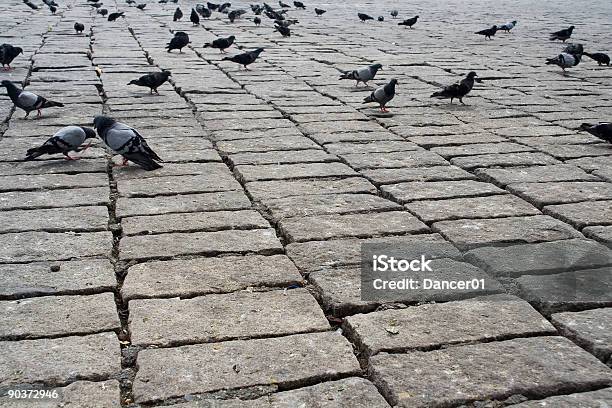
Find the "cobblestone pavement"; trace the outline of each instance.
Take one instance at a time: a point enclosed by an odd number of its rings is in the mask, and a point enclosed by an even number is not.
[[[251,11],[233,24],[219,13],[193,27],[187,18],[192,1],[178,0],[186,17],[172,23],[173,5],[148,1],[144,11],[120,1],[103,0],[105,8],[125,12],[125,17],[110,23],[83,0],[63,0],[55,16],[44,6],[35,12],[17,0],[3,0],[0,40],[24,48],[11,70],[0,75],[67,105],[26,120],[2,94],[0,116],[4,121],[0,148],[0,407],[116,407],[120,406],[227,407],[500,407],[607,407],[612,401],[612,147],[576,129],[581,122],[612,120],[612,70],[587,59],[566,74],[543,60],[558,54],[563,44],[547,40],[548,33],[575,24],[574,38],[592,51],[611,52],[610,1],[459,1],[306,3],[307,11],[289,10],[299,21],[288,39],[273,31],[267,18],[256,28]],[[386,242],[435,255],[440,277],[487,276],[488,294],[467,292],[447,302],[406,302],[387,306],[360,298],[360,246],[369,242]],[[99,143],[72,163],[56,157],[21,163],[24,153],[67,124],[91,126],[94,114],[106,113],[138,129],[165,161],[163,169],[147,173],[134,166],[116,168]],[[397,77],[400,87],[387,115],[360,103],[371,90],[338,80],[338,72],[375,62],[384,66],[374,83]],[[265,47],[260,59],[246,72],[202,44],[232,33],[239,48]],[[458,80],[472,69],[482,78],[463,106],[428,98],[440,85]],[[156,97],[126,83],[142,74],[169,68],[173,76]],[[7,396],[10,390],[55,387],[59,399],[16,401]],[[515,18],[519,26],[487,41],[472,32]],[[175,30],[188,31],[192,45],[181,54],[163,49]],[[414,29],[401,28],[387,13],[394,7],[403,18],[421,15]],[[385,21],[358,22],[356,11],[385,16]],[[86,24],[83,36],[73,33],[75,20]],[[329,11],[318,19],[312,9],[316,5]]]

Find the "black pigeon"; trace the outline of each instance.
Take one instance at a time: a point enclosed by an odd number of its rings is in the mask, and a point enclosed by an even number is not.
[[[213,10],[213,11],[218,9],[219,8],[219,4],[218,4],[207,2],[207,6],[209,10]]]
[[[400,25],[406,26],[412,28],[413,25],[416,24],[417,21],[419,17],[418,15],[417,15],[413,17],[405,20],[397,24]]]
[[[55,14],[57,10],[58,9],[54,6],[49,6],[49,8],[53,15],[54,14]]]
[[[358,13],[358,16],[362,23],[368,20],[373,20],[374,18],[366,14],[362,13]]]
[[[298,1],[294,1],[293,3],[296,8],[302,9],[306,9],[306,7],[303,2]]]
[[[222,13],[226,12],[231,6],[231,3],[223,3],[218,7],[218,11]]]
[[[517,22],[516,20],[509,22],[502,25],[497,28],[508,33],[509,32],[516,26]]]
[[[126,0],[126,3],[130,5],[137,3],[134,1],[136,0]],[[168,0],[164,0],[165,3]],[[158,2],[161,3],[161,0]]]
[[[586,123],[582,123],[580,129],[584,130],[596,137],[609,143],[612,143],[612,123],[606,122],[602,122],[597,124]]]
[[[199,25],[200,20],[199,17],[198,13],[192,7],[191,11],[190,20],[193,24],[194,25]]]
[[[91,143],[82,148],[83,143],[88,139],[95,138],[96,134],[94,130],[88,127],[74,126],[66,126],[61,129],[39,147],[28,149],[26,153],[25,161],[33,160],[38,157],[45,154],[63,154],[67,160],[78,160],[69,155],[70,151],[80,152],[84,151],[89,147]]]
[[[108,21],[112,21],[111,22],[116,20],[120,17],[124,17],[124,13],[122,12],[113,12],[115,13],[111,13],[108,17]]]
[[[183,14],[180,8],[178,6],[174,13],[173,17],[173,21],[175,22],[179,20],[183,17]]]
[[[158,94],[157,88],[166,82],[171,75],[171,72],[167,70],[162,70],[164,71],[150,73],[142,76],[136,80],[131,81],[126,85],[135,85],[150,88],[151,95],[154,92]]]
[[[571,37],[572,34],[575,27],[573,25],[566,29],[551,33],[550,38],[551,41],[556,40],[561,40],[564,42]]]
[[[108,10],[106,9],[99,9],[98,11],[97,9],[97,13],[103,16],[103,17],[107,15],[108,14]]]
[[[240,54],[230,57],[224,57],[223,60],[227,60],[244,66],[245,69],[248,70],[247,66],[255,62],[258,57],[264,50],[263,48],[257,48],[255,50]]]
[[[399,14],[397,10],[392,10],[390,13],[390,15],[393,17],[391,18],[396,18],[398,15]]]
[[[11,81],[3,80],[0,85],[7,88],[8,95],[16,107],[20,108],[26,112],[25,118],[27,118],[31,111],[37,110],[37,116],[41,116],[41,109],[52,107],[63,107],[64,104],[57,102],[48,100],[43,97],[30,92],[21,90],[15,85]]]
[[[208,8],[201,4],[196,4],[196,6],[195,8],[199,15],[203,17],[204,18],[210,18],[212,14],[211,10],[208,9]]]
[[[381,112],[388,112],[386,104],[394,98],[395,94],[395,88],[398,81],[395,79],[391,79],[391,81],[383,86],[378,88],[374,91],[367,97],[364,99],[363,103],[375,102],[379,103]]]
[[[326,10],[317,8],[314,9],[314,10],[317,16],[320,16],[324,14],[325,12],[326,14]]]
[[[491,40],[492,38],[490,37],[495,36],[495,35],[498,29],[499,28],[495,25],[494,24],[491,28],[482,30],[481,31],[475,32],[475,34],[482,35],[485,37],[485,41],[487,38]]]
[[[141,10],[144,10],[145,6],[146,8],[146,3],[143,3],[138,5],[135,7]]]
[[[10,64],[17,56],[23,53],[23,49],[20,47],[15,47],[9,44],[2,44],[0,47],[0,63],[2,64],[3,70],[11,70]],[[5,68],[5,64],[7,67],[9,68]]]
[[[380,16],[376,19],[380,22],[384,22],[384,16]]]
[[[275,25],[275,30],[279,32],[283,37],[290,37],[291,33],[289,27],[281,25]]]
[[[257,17],[256,16],[253,20],[254,24],[257,26],[259,26],[261,23],[261,18]]]
[[[182,48],[188,45],[191,42],[187,33],[178,31],[179,32],[175,32],[174,36],[171,40],[166,46],[167,52],[171,52],[172,50],[177,49],[182,53]]]
[[[452,104],[453,99],[458,98],[462,104],[464,104],[462,100],[472,89],[474,84],[475,79],[474,78],[478,75],[473,71],[468,73],[468,75],[464,79],[457,83],[444,87],[441,91],[433,93],[431,96],[440,99],[446,99],[450,98]]]
[[[75,21],[74,28],[77,34],[81,34],[84,31],[85,27],[82,23],[76,22]]]
[[[242,15],[246,13],[246,11],[241,9],[237,10],[234,10],[230,12],[229,11],[228,18],[231,23],[233,23],[234,22],[236,18],[238,18]]]
[[[207,48],[214,48],[218,49],[222,52],[225,52],[225,49],[229,48],[234,42],[236,37],[232,35],[226,38],[220,38],[216,39],[210,43],[207,43],[202,47]]]
[[[610,58],[607,54],[603,53],[585,53],[587,52],[583,53],[583,54],[589,57],[598,63],[598,65],[605,65],[610,66]]]
[[[129,126],[118,122],[111,118],[106,116],[96,116],[94,119],[94,128],[97,129],[98,134],[109,149],[118,154],[123,156],[123,166],[127,165],[127,161],[131,161],[148,171],[157,169],[163,167],[156,162],[163,160],[150,148],[145,140],[136,130]]]
[[[39,7],[31,2],[27,0],[24,0],[24,4],[25,4],[32,9],[36,10],[40,8]]]
[[[94,3],[96,4],[92,4],[91,6],[97,9],[99,9],[102,5],[102,3]]]
[[[278,1],[280,7],[283,8],[290,8],[290,5],[289,5],[285,3],[280,0],[279,1],[279,3]]]

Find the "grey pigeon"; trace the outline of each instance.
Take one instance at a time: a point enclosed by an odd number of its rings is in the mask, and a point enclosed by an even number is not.
[[[45,154],[56,154],[60,153],[64,155],[67,160],[77,160],[72,157],[68,153],[72,151],[79,152],[86,150],[91,143],[84,147],[81,147],[86,140],[91,138],[95,138],[96,134],[94,130],[88,127],[74,126],[66,126],[61,129],[39,147],[28,149],[24,160],[27,161],[33,160],[38,157]]]
[[[347,79],[355,80],[356,82],[355,86],[358,86],[361,81],[367,86],[367,82],[373,79],[378,71],[382,69],[382,65],[377,63],[368,66],[357,70],[344,72],[339,78],[340,80]]]
[[[612,143],[612,123],[606,122],[601,122],[597,124],[583,123],[580,127],[581,129],[586,131],[596,137],[609,143]]]
[[[166,82],[171,75],[171,72],[167,70],[162,70],[164,71],[150,73],[142,76],[136,80],[131,81],[126,85],[134,85],[146,87],[150,88],[151,95],[154,92],[158,94],[157,88]]]
[[[171,40],[166,46],[167,52],[171,52],[172,50],[177,49],[182,53],[182,49],[190,43],[190,40],[188,34],[184,32],[179,31],[175,32],[174,36]]]
[[[573,25],[566,29],[551,33],[550,38],[551,41],[557,40],[561,40],[564,42],[571,37],[572,34],[575,27]]]
[[[202,47],[207,48],[214,48],[218,49],[222,52],[227,52],[224,50],[228,48],[234,43],[235,39],[235,35],[234,37],[233,35],[226,38],[220,38],[216,39],[210,43],[207,43]]]
[[[7,88],[8,95],[16,107],[20,108],[26,112],[25,118],[27,118],[31,111],[37,110],[38,112],[37,116],[41,116],[41,109],[52,107],[63,107],[64,105],[58,102],[48,100],[43,97],[30,92],[21,90],[10,81],[8,80],[2,80],[1,85]]]
[[[9,44],[2,44],[0,47],[0,63],[2,64],[3,70],[11,70],[10,64],[17,56],[23,53],[23,49],[19,47],[15,47]],[[8,67],[6,69],[5,65]]]
[[[212,13],[210,9],[208,9],[205,5],[201,4],[196,4],[196,5],[195,9],[198,14],[204,18],[210,18]]]
[[[183,17],[183,14],[180,8],[178,6],[174,13],[173,17],[173,21],[175,21],[175,22],[179,20]]]
[[[450,99],[451,105],[454,98],[459,99],[462,104],[464,104],[462,100],[467,94],[471,92],[475,81],[476,73],[472,71],[465,78],[459,82],[445,87],[440,91],[434,93],[430,96],[439,99]]]
[[[517,22],[516,20],[509,22],[499,26],[498,25],[498,29],[504,31],[508,33],[509,32],[516,26]]]
[[[79,34],[83,32],[85,28],[85,27],[82,23],[76,22],[75,21],[74,28],[77,34]]]
[[[123,156],[123,166],[127,165],[127,161],[131,161],[148,171],[157,169],[163,167],[156,161],[163,161],[159,157],[148,145],[144,138],[133,128],[125,124],[116,121],[109,117],[100,115],[94,118],[94,128],[97,129],[98,134],[109,149],[118,154]]]
[[[247,66],[255,62],[258,57],[264,50],[263,48],[257,48],[255,50],[240,54],[230,57],[225,57],[221,60],[227,60],[244,66],[245,70],[248,70]]]
[[[373,102],[379,103],[381,112],[388,112],[386,104],[394,98],[395,94],[395,88],[398,82],[396,79],[391,79],[391,81],[383,86],[378,88],[372,92],[369,96],[364,99],[363,104]]]
[[[398,16],[399,12],[396,10],[392,10],[390,13],[390,15],[393,17],[391,18],[396,18]]]
[[[597,62],[599,66],[604,65],[610,66],[610,56],[604,53],[588,53],[584,52],[583,54],[587,56]]]
[[[553,58],[548,58],[546,61],[546,65],[556,65],[562,68],[565,73],[566,68],[570,68],[578,65],[581,60],[582,54],[574,54],[563,52],[557,56]]]
[[[485,41],[488,37],[488,39],[492,40],[492,37],[495,36],[496,32],[498,31],[498,27],[495,25],[494,24],[491,28],[475,32],[475,34],[482,35],[485,37]]]
[[[418,15],[415,16],[411,18],[407,19],[397,24],[400,25],[406,26],[412,28],[413,25],[416,24],[417,21],[419,17]]]

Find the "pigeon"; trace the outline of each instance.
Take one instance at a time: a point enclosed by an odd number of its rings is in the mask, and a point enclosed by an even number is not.
[[[94,3],[96,4],[92,4],[91,6],[97,9],[98,9],[103,5],[100,3]]]
[[[495,25],[494,24],[491,28],[482,30],[477,32],[475,32],[475,34],[482,35],[485,37],[485,41],[488,37],[488,39],[492,40],[491,36],[495,36],[496,33],[498,29],[499,28]]]
[[[166,47],[168,53],[175,49],[179,49],[179,52],[182,53],[182,48],[188,45],[190,41],[188,34],[184,32],[178,31],[174,33],[174,36]]]
[[[565,73],[565,69],[576,66],[580,63],[582,54],[574,54],[563,52],[556,57],[552,58],[548,58],[546,61],[546,65],[556,65],[562,68]]]
[[[573,25],[566,29],[551,33],[550,38],[551,41],[556,40],[561,40],[564,42],[571,37],[572,34],[575,27]]]
[[[275,25],[287,28],[294,24],[300,23],[299,22],[299,21],[295,19],[290,19],[292,20],[275,20]]]
[[[223,3],[218,7],[218,11],[222,13],[227,12],[227,10],[231,7],[231,3]]]
[[[94,127],[97,131],[99,136],[110,150],[118,154],[123,156],[123,165],[126,166],[129,160],[148,171],[154,170],[163,167],[156,162],[163,161],[148,145],[144,138],[134,129],[109,117],[100,115],[94,118]]]
[[[218,4],[207,2],[207,7],[208,9],[213,11],[218,9],[219,8],[219,4]]]
[[[351,71],[347,71],[342,74],[339,79],[349,79],[357,81],[355,85],[357,87],[361,81],[367,86],[367,82],[374,78],[378,70],[382,69],[382,65],[377,63],[368,66],[357,70]]]
[[[603,53],[582,53],[597,62],[599,66],[604,65],[610,66],[610,58],[607,54]]]
[[[124,17],[124,13],[122,12],[113,12],[115,13],[111,13],[108,17],[108,21],[112,21],[111,22],[116,20],[120,17]]]
[[[194,26],[199,24],[200,21],[198,13],[192,7],[191,11],[190,20],[193,24]]]
[[[279,32],[283,37],[290,37],[291,33],[291,32],[288,26],[280,25],[275,25],[275,30]]]
[[[24,3],[32,9],[35,10],[39,9],[39,7],[31,2],[27,0],[24,0]]]
[[[11,70],[10,64],[17,56],[23,53],[23,49],[20,47],[15,47],[9,44],[4,44],[0,45],[0,63],[2,64],[3,70]],[[6,69],[5,64],[7,67]]]
[[[601,122],[597,124],[583,123],[580,127],[580,129],[584,130],[596,137],[609,143],[612,143],[612,123],[606,122]]]
[[[502,25],[498,26],[498,30],[500,30],[504,31],[508,33],[509,32],[516,26],[517,22],[516,20],[509,22]]]
[[[250,5],[251,9],[255,15],[261,15],[262,11],[263,11],[263,7],[257,4],[254,5],[252,4]]]
[[[584,52],[584,48],[582,44],[576,43],[569,43],[562,51],[562,52],[567,53],[574,55],[578,55],[578,54],[582,55]]]
[[[146,3],[144,3],[137,5],[136,8],[142,10],[144,10],[145,6],[146,8]]]
[[[380,22],[384,22],[384,16],[380,16],[376,19]]]
[[[306,9],[306,7],[303,2],[298,1],[294,1],[293,3],[296,8],[301,9]]]
[[[413,25],[416,24],[417,21],[419,17],[418,15],[417,15],[413,17],[405,20],[397,24],[400,25],[406,26],[412,28]]]
[[[230,12],[229,11],[228,18],[231,23],[233,23],[234,22],[236,18],[238,18],[242,15],[246,13],[246,11],[241,9],[237,10],[234,10]]]
[[[362,13],[357,13],[358,16],[362,23],[368,20],[373,20],[374,18],[366,14]]]
[[[104,8],[105,9],[101,9],[97,10],[97,13],[103,16],[103,17],[107,15],[108,14],[108,10]]]
[[[464,104],[462,100],[472,89],[474,84],[475,79],[474,78],[478,75],[472,71],[465,78],[459,82],[445,87],[440,91],[434,93],[430,96],[440,99],[446,99],[450,98],[450,103],[452,104],[453,99],[458,98],[461,103]]]
[[[390,13],[390,15],[393,17],[391,18],[396,18],[398,15],[399,14],[397,10],[392,10]]]
[[[183,17],[183,14],[180,8],[178,6],[174,13],[173,17],[173,21],[175,22],[179,20]]]
[[[94,130],[88,127],[74,126],[66,126],[59,130],[39,147],[28,149],[26,153],[25,161],[33,160],[38,157],[45,154],[56,154],[60,153],[64,155],[66,160],[78,160],[68,154],[72,151],[79,152],[84,151],[89,147],[91,143],[84,147],[80,147],[88,139],[95,138],[96,134]]]
[[[49,8],[53,15],[54,14],[55,14],[57,10],[58,9],[54,6],[49,6]]]
[[[211,10],[208,9],[208,8],[201,4],[197,4],[195,8],[199,15],[203,17],[204,18],[210,18],[212,14]]]
[[[253,20],[254,24],[257,26],[259,26],[261,23],[261,18],[257,17],[256,16]]]
[[[136,3],[135,0],[126,0],[126,3],[129,5],[135,4]],[[167,0],[163,0],[164,3],[168,1]],[[159,3],[162,3],[162,0],[160,0]]]
[[[220,52],[225,52],[225,49],[229,48],[234,42],[236,37],[232,35],[226,38],[220,38],[216,39],[210,43],[207,43],[202,47],[207,48],[215,48],[220,50]]]
[[[77,34],[81,34],[84,31],[85,27],[82,23],[76,22],[75,21],[74,28]]]
[[[278,1],[280,7],[283,8],[290,8],[291,6],[285,3],[280,0],[279,1],[279,3]]]
[[[394,98],[395,94],[395,88],[398,81],[395,79],[391,79],[391,81],[383,86],[378,88],[374,91],[367,97],[364,99],[363,103],[375,102],[379,103],[381,112],[388,112],[386,104]]]
[[[171,74],[171,72],[167,70],[162,70],[164,71],[150,73],[142,76],[136,80],[131,81],[126,85],[134,85],[146,87],[150,88],[151,94],[154,92],[158,94],[157,88],[166,82]]]
[[[20,108],[26,112],[25,118],[27,118],[31,111],[37,110],[37,116],[41,116],[41,109],[52,107],[63,107],[64,104],[57,102],[48,100],[43,97],[30,92],[21,90],[9,80],[3,80],[0,85],[7,88],[8,95],[16,107]]]
[[[320,16],[324,14],[325,12],[326,14],[326,10],[318,8],[315,8],[314,10],[317,16]]]
[[[227,60],[244,66],[245,70],[248,70],[247,66],[255,62],[258,57],[264,50],[263,48],[257,48],[255,50],[240,54],[230,57],[225,57],[221,60]]]

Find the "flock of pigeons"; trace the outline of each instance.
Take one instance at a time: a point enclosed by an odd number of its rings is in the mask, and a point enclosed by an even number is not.
[[[63,154],[67,160],[77,160],[68,153],[85,151],[90,145],[83,145],[89,139],[95,138],[97,134],[111,151],[123,157],[123,166],[130,160],[146,170],[153,170],[163,167],[158,163],[163,161],[148,145],[144,138],[133,128],[106,116],[95,116],[93,123],[94,129],[78,126],[68,126],[61,129],[39,147],[27,150],[25,160],[32,160],[44,154]],[[26,112],[26,119],[34,109],[41,116],[41,109],[65,106],[61,103],[52,101],[28,91],[20,89],[10,81],[1,81],[14,105]],[[590,57],[600,65],[610,65],[610,57],[603,53],[586,53],[582,44],[568,44],[558,56],[547,60],[546,64],[556,64],[564,70],[579,64],[583,55]],[[280,9],[275,9],[265,3],[250,6],[255,15],[254,21],[256,25],[262,24],[259,17],[262,13],[274,21],[275,29],[286,37],[290,36],[290,26],[299,21],[285,18],[286,10],[291,7],[279,0]],[[462,80],[433,93],[431,97],[442,99],[458,100],[464,105],[463,98],[470,93],[478,75],[472,71]],[[245,10],[231,10],[231,3],[216,4],[209,2],[205,5],[199,4],[191,10],[190,21],[195,25],[199,25],[200,17],[209,18],[214,11],[226,14],[231,22],[245,14]],[[381,112],[388,112],[386,105],[394,98],[398,80],[392,78],[388,83],[375,89],[362,103],[378,103]],[[157,88],[169,80],[171,73],[168,69],[144,75],[127,84],[145,87],[158,94]],[[357,87],[362,81],[366,86],[382,68],[382,64],[373,64],[356,70],[343,72],[339,79],[355,80]],[[580,128],[603,140],[612,143],[612,122],[595,124],[583,123]],[[1,44],[0,49],[0,60],[4,70],[11,70],[10,63],[24,51],[9,44]],[[264,49],[257,49],[222,59],[239,64],[247,70],[249,65],[255,62]],[[176,49],[180,51],[191,43],[188,34],[178,30],[166,47],[168,53]],[[517,20],[477,32],[489,40],[499,31],[510,32],[517,24]],[[219,38],[203,46],[218,49],[223,53],[234,44],[235,36]],[[101,8],[100,0],[88,0],[102,16],[108,15],[108,22],[124,16],[123,11],[108,14],[108,10]],[[571,37],[574,26],[550,34],[550,39],[565,41]],[[397,24],[412,28],[418,20],[418,15]],[[178,6],[173,15],[173,21],[180,21],[184,15]],[[78,34],[86,30],[83,24],[76,22],[74,28]],[[375,18],[363,13],[358,13],[359,19],[364,22]],[[307,9],[301,1],[293,1],[294,6],[299,9]],[[50,7],[58,7],[54,0],[42,0]],[[321,17],[327,10],[315,8],[316,15]],[[39,8],[28,0],[23,1],[33,8]],[[159,3],[176,2],[179,0],[159,0]],[[395,19],[399,13],[394,9],[390,14]],[[136,5],[141,11],[147,4]],[[130,5],[135,4],[135,0],[125,0]],[[384,17],[380,16],[378,21],[384,21]]]

